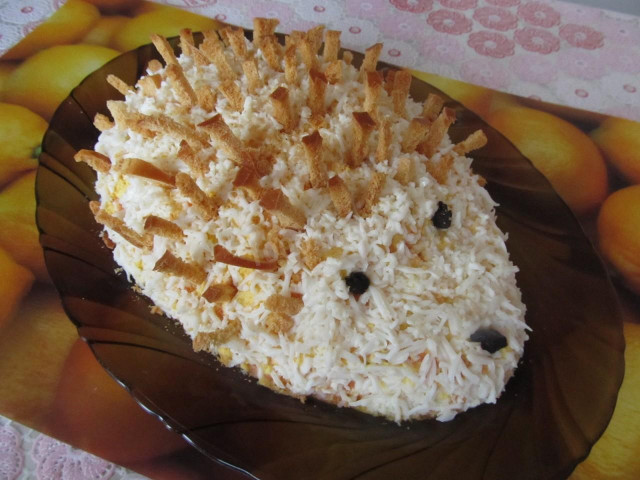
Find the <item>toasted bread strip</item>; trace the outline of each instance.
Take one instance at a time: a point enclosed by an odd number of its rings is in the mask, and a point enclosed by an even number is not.
[[[394,111],[397,115],[406,116],[406,109],[405,105],[408,96],[412,78],[410,71],[406,70],[400,70],[395,73],[393,83],[393,88],[391,93]]]
[[[325,110],[325,106],[324,105],[327,82],[325,75],[315,70],[311,70],[309,73],[310,79],[308,104],[313,114],[324,114]]]
[[[231,301],[237,292],[237,288],[231,283],[226,283],[224,284],[213,284],[208,287],[202,295],[208,302],[213,303],[226,303]]]
[[[175,186],[175,178],[157,167],[151,163],[137,158],[123,158],[118,162],[117,167],[120,172],[124,174],[138,176],[170,186]]]
[[[150,248],[153,244],[153,238],[147,235],[141,235],[126,225],[124,221],[107,213],[101,209],[99,202],[92,201],[89,205],[92,212],[97,222],[114,231],[129,243],[138,248],[145,249]]]
[[[364,110],[376,118],[377,115],[377,105],[382,88],[383,78],[381,73],[377,71],[370,72],[366,72],[365,81],[365,93]]]
[[[285,48],[284,57],[284,63],[285,79],[288,85],[293,85],[297,83],[297,67],[298,63],[297,58],[297,48],[295,44],[291,44]]]
[[[200,47],[200,49],[205,56],[210,62],[214,63],[218,71],[221,80],[235,80],[236,74],[230,65],[224,52],[224,48],[221,43],[220,39],[215,31],[209,31],[204,33],[205,37]]]
[[[206,281],[207,275],[206,271],[200,265],[186,262],[175,256],[167,249],[160,259],[155,263],[153,270],[159,272],[166,273],[170,275],[182,277],[196,284],[200,284]]]
[[[487,144],[487,138],[482,130],[477,130],[471,134],[463,141],[455,145],[454,152],[459,154],[464,155],[474,150],[479,149],[483,147]]]
[[[241,257],[234,255],[221,245],[214,245],[214,261],[243,268],[262,270],[269,271],[275,270],[279,267],[277,261],[257,261]]]
[[[111,239],[106,231],[103,230],[100,235],[100,237],[102,240],[104,244],[108,249],[112,250],[115,248],[116,244]]]
[[[137,85],[142,91],[143,95],[150,97],[154,96],[161,85],[162,79],[161,75],[157,74],[145,76],[138,80]]]
[[[378,141],[376,151],[376,162],[380,163],[388,159],[389,154],[389,150],[392,140],[391,122],[386,118],[381,121],[379,132]]]
[[[183,239],[184,233],[179,226],[172,222],[154,215],[150,215],[145,218],[144,228],[145,232],[150,234],[164,237],[178,241]]]
[[[214,111],[217,99],[217,94],[212,88],[205,85],[203,85],[194,90],[197,98],[197,103],[201,108],[207,112],[211,112]]]
[[[194,62],[197,66],[205,66],[211,63],[205,55],[199,48],[194,45],[190,44],[186,44],[183,48],[183,52],[187,55],[193,58]]]
[[[352,64],[353,58],[353,53],[349,51],[344,51],[342,58],[345,64],[350,65]]]
[[[185,140],[180,141],[180,146],[177,157],[183,161],[196,176],[200,177],[205,175],[209,170],[209,162],[200,158]]]
[[[273,107],[274,118],[283,126],[284,131],[291,131],[297,126],[298,118],[293,114],[289,100],[289,96],[288,89],[282,86],[273,91],[270,96],[271,103]]]
[[[244,189],[249,192],[254,201],[255,200],[259,199],[263,192],[263,189],[260,185],[259,180],[260,177],[253,163],[249,162],[245,162],[240,167],[233,181],[233,187]]]
[[[222,29],[221,32],[226,32],[226,38],[229,44],[237,58],[241,60],[248,58],[248,53],[244,31],[240,28],[236,28],[229,26]]]
[[[401,184],[406,186],[410,182],[413,180],[414,175],[413,168],[413,164],[412,160],[408,157],[401,157],[398,161],[398,165],[396,174],[394,178],[397,181]]]
[[[195,92],[186,78],[180,64],[171,64],[166,67],[166,74],[170,84],[177,99],[183,106],[191,107],[197,104],[197,98]]]
[[[433,122],[438,116],[441,110],[444,105],[444,100],[440,96],[436,94],[430,93],[424,103],[423,107],[422,116]]]
[[[129,93],[133,92],[133,88],[121,79],[115,75],[109,74],[106,79],[108,83],[120,93],[125,96]]]
[[[257,17],[253,19],[253,43],[258,47],[260,47],[261,42],[265,37],[272,36],[275,32],[276,27],[280,24],[279,20],[274,18],[263,18]]]
[[[455,121],[455,111],[449,108],[444,108],[443,110],[433,123],[424,141],[419,144],[417,149],[419,153],[431,157],[436,151],[441,142],[445,136],[449,128]]]
[[[314,129],[314,132],[309,135],[302,137],[302,142],[304,149],[310,176],[311,185],[315,188],[322,188],[327,186],[327,173],[323,158],[322,157],[322,138],[318,131]]]
[[[378,200],[378,199],[386,180],[386,175],[380,172],[374,172],[362,197],[363,203],[358,213],[365,218],[370,215],[373,207]]]
[[[299,51],[301,55],[303,63],[304,63],[308,71],[312,70],[317,68],[318,58],[316,53],[314,53],[312,42],[308,38],[304,37],[297,43]]]
[[[323,258],[321,253],[321,249],[317,242],[313,239],[309,239],[303,242],[302,242],[300,251],[304,262],[307,267],[312,271],[315,267],[315,266],[322,262]]]
[[[187,53],[188,46],[194,46],[194,40],[193,35],[191,30],[187,28],[182,28],[179,33],[180,39],[180,47],[183,53]]]
[[[306,223],[306,218],[303,211],[292,205],[284,193],[278,189],[268,189],[262,193],[259,204],[265,209],[275,214],[279,221],[280,225],[284,228],[289,228],[295,230],[302,230]]]
[[[207,148],[211,146],[205,134],[193,128],[175,121],[163,114],[143,116],[143,117],[138,123],[139,126],[150,129],[151,131],[164,133],[180,140],[184,139],[188,141],[190,145],[196,148]]]
[[[107,156],[95,151],[84,149],[80,149],[74,156],[75,162],[82,162],[87,164],[94,170],[98,172],[105,173],[109,172],[111,165],[111,161]]]
[[[151,34],[151,39],[158,52],[162,57],[167,65],[172,64],[178,64],[178,62],[173,49],[164,36],[155,34]]]
[[[340,47],[340,38],[341,32],[334,30],[328,30],[325,34],[324,43],[323,58],[325,62],[335,62],[338,58],[338,54]]]
[[[242,112],[244,107],[244,97],[239,87],[234,80],[228,80],[220,83],[218,87],[219,90],[224,96],[227,100],[231,109],[238,112]]]
[[[398,70],[390,69],[386,69],[384,77],[384,88],[388,95],[391,96],[393,89],[395,74],[396,74]]]
[[[361,68],[361,72],[372,72],[376,70],[379,57],[382,51],[383,45],[382,43],[376,43],[370,47],[365,50],[365,56],[362,63]]]
[[[129,112],[124,102],[120,101],[107,100],[106,104],[115,122],[115,126],[119,129],[129,129],[142,135],[147,138],[151,138],[155,135],[154,131],[145,126],[142,122],[146,119],[145,115],[135,112]]]
[[[426,168],[429,174],[440,184],[444,184],[448,178],[448,174],[453,164],[454,157],[450,153],[445,155],[437,162],[430,160],[426,162]]]
[[[281,48],[275,36],[268,36],[261,39],[260,48],[266,61],[270,68],[278,72],[282,71],[280,64],[280,53]]]
[[[248,93],[254,94],[262,85],[260,77],[255,59],[248,59],[242,62],[242,67],[243,71],[248,83]]]
[[[271,312],[267,316],[265,320],[265,329],[269,332],[275,335],[284,334],[290,331],[293,327],[295,323],[293,319],[290,316],[283,314]]]
[[[304,304],[301,298],[294,297],[277,294],[272,294],[265,302],[265,307],[272,312],[290,315],[296,315],[303,308]]]
[[[233,133],[220,114],[216,114],[215,116],[201,123],[198,126],[206,130],[213,139],[220,144],[220,148],[234,161],[241,164],[245,156],[242,142]]]
[[[102,132],[108,130],[113,127],[114,127],[114,123],[106,116],[102,114],[97,113],[94,118],[93,124],[98,130]]]
[[[163,67],[161,63],[156,59],[152,59],[148,62],[147,67],[147,71],[151,72],[152,74],[155,73],[159,72]]]
[[[343,180],[337,175],[335,175],[328,180],[329,193],[333,204],[337,212],[339,217],[344,217],[354,210],[351,196],[347,187]]]
[[[368,141],[371,133],[376,124],[372,117],[366,112],[353,112],[352,116],[353,120],[353,131],[354,137],[349,160],[349,165],[353,168],[359,167],[368,155]]]
[[[324,73],[327,79],[328,83],[333,84],[341,83],[343,70],[342,69],[342,61],[336,60],[329,64],[326,68]]]
[[[412,119],[408,127],[403,136],[401,144],[402,152],[409,153],[415,151],[418,145],[426,136],[429,130],[431,123],[428,119],[421,117],[417,117]]]
[[[203,191],[200,188],[192,178],[187,174],[180,172],[175,176],[175,182],[177,187],[182,194],[187,197],[205,221],[211,220],[217,216],[219,207],[220,205],[216,199],[209,196]]]
[[[212,345],[218,345],[224,343],[237,336],[241,331],[241,325],[239,321],[235,320],[229,320],[227,326],[211,332],[198,332],[193,339],[192,346],[194,352],[205,351],[209,351]],[[222,318],[222,311],[220,311],[219,318]],[[218,314],[217,310],[214,306],[214,311]],[[217,308],[220,305],[216,305]]]
[[[305,35],[308,40],[309,40],[314,53],[316,56],[323,42],[324,25],[319,24],[313,27],[308,30]]]

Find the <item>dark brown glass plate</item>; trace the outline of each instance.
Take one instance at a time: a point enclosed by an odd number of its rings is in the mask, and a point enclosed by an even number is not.
[[[489,137],[488,146],[475,153],[474,169],[488,180],[487,189],[498,203],[499,226],[509,234],[508,248],[519,271],[518,279],[528,311],[527,322],[533,328],[520,366],[498,403],[475,408],[446,423],[422,421],[399,425],[349,409],[339,409],[317,401],[303,403],[261,387],[237,370],[225,368],[209,355],[194,353],[184,331],[167,317],[150,314],[150,301],[134,292],[98,236],[100,229],[89,211],[88,202],[97,198],[93,188],[95,175],[88,166],[74,162],[73,153],[82,148],[93,148],[99,133],[91,123],[95,113],[108,114],[105,102],[120,96],[104,79],[111,72],[133,85],[151,58],[159,58],[152,46],[145,46],[118,57],[85,79],[59,107],[45,136],[36,185],[37,215],[47,266],[68,314],[105,368],[147,409],[209,457],[258,479],[494,479],[564,479],[587,454],[610,420],[624,371],[622,322],[617,301],[602,263],[571,212],[540,173],[506,139],[471,112],[450,99],[447,104],[457,111],[457,121],[450,133],[456,142],[481,127]],[[412,96],[420,102],[432,91],[449,98],[429,85],[414,78]]]

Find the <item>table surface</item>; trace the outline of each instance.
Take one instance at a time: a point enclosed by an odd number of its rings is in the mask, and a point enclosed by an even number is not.
[[[503,0],[439,0],[295,1],[203,0],[157,2],[179,5],[195,13],[249,28],[253,16],[278,16],[282,31],[309,28],[319,22],[343,32],[343,45],[359,51],[378,41],[385,43],[382,60],[442,76],[432,78],[438,87],[455,96],[482,115],[490,113],[483,100],[489,97],[494,104],[516,102],[543,109],[538,99],[587,111],[548,110],[588,130],[603,119],[590,111],[640,121],[640,3],[635,0],[600,1],[594,0],[547,1]],[[113,402],[107,406],[133,412],[129,418],[149,428],[150,436],[167,435],[162,426],[148,424],[138,406],[97,365],[63,313],[41,263],[17,252],[11,265],[18,273],[26,266],[35,274],[17,299],[14,312],[6,318],[0,317],[0,353],[0,373],[17,370],[0,388],[0,478],[67,478],[73,470],[81,478],[142,479],[142,474],[94,456],[45,434],[50,434],[107,457],[153,478],[201,478],[195,471],[217,472],[218,478],[228,477],[223,470],[169,434],[168,440],[179,453],[166,460],[139,460],[95,447],[90,438],[80,438],[50,427],[55,423],[40,415],[41,406],[58,400],[47,397],[53,390],[58,397],[68,371],[91,375],[84,388],[94,388]],[[5,52],[63,4],[58,0],[0,3],[0,52]],[[37,364],[31,370],[18,364],[23,352],[7,353],[12,345],[29,345],[27,354],[39,349],[34,343],[50,336],[59,343],[39,365],[47,371],[56,372],[56,379],[38,378]],[[625,287],[620,292],[628,321],[640,322],[640,297]],[[597,210],[578,215],[588,234],[596,241],[595,221]],[[26,168],[11,184],[0,176],[2,195],[33,174]],[[492,88],[475,97],[477,103],[465,96],[466,84]],[[635,182],[615,173],[610,182],[610,192]],[[111,424],[86,424],[93,429],[87,436],[110,435]],[[102,17],[143,15],[152,9],[139,5],[140,13],[100,11]],[[5,65],[10,74],[24,59],[9,62],[0,60],[0,72]],[[36,393],[25,393],[37,383],[50,384],[50,393],[42,385]],[[0,228],[12,214],[0,209]],[[0,253],[11,248],[0,235]],[[76,369],[84,361],[86,371]],[[447,79],[456,79],[467,83],[460,84]],[[5,94],[2,101],[13,102]]]

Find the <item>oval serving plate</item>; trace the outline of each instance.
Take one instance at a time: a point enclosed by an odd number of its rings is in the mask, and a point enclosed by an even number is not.
[[[73,153],[82,148],[93,149],[99,134],[91,122],[96,113],[108,114],[105,100],[122,98],[105,80],[109,72],[134,85],[151,58],[160,58],[151,44],[121,55],[85,79],[59,107],[45,136],[36,182],[37,222],[48,268],[66,311],[103,366],[143,406],[207,456],[250,477],[267,480],[308,478],[321,479],[546,479],[565,478],[587,454],[610,420],[624,371],[622,322],[617,301],[603,265],[572,213],[541,174],[506,139],[471,112],[426,83],[414,78],[411,95],[420,102],[431,92],[439,93],[457,113],[457,121],[449,132],[455,142],[481,127],[490,139],[487,146],[474,153],[473,169],[488,180],[487,189],[498,204],[498,226],[509,234],[508,246],[512,260],[521,269],[517,277],[527,309],[527,323],[533,328],[521,364],[496,404],[480,406],[457,416],[451,422],[418,421],[400,425],[349,409],[342,409],[311,400],[305,404],[262,387],[236,369],[225,368],[210,355],[192,352],[191,341],[172,319],[150,313],[151,302],[133,290],[98,236],[102,228],[95,223],[87,203],[98,198],[93,188],[95,174],[88,166],[74,162]]]

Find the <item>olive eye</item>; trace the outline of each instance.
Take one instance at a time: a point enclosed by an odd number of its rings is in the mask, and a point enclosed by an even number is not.
[[[364,272],[357,271],[355,272],[351,272],[345,279],[346,284],[348,287],[350,292],[355,295],[363,294],[368,288],[370,284],[370,280]]]
[[[488,328],[480,328],[473,333],[470,337],[470,341],[474,342],[478,342],[481,344],[481,348],[491,354],[507,346],[507,341],[504,335],[494,329]]]
[[[438,204],[438,208],[432,217],[432,222],[435,227],[439,229],[448,229],[451,225],[452,213],[448,206],[439,200]]]

